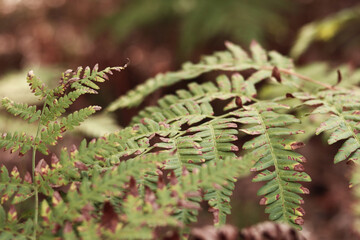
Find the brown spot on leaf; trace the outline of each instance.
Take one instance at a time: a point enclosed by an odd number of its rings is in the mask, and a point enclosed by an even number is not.
[[[189,175],[189,171],[185,168],[187,167],[183,167],[182,172],[182,176],[185,176]]]
[[[303,165],[299,163],[300,164],[296,164],[294,167],[294,170],[299,171],[304,171],[305,169]]]
[[[303,225],[304,223],[304,221],[302,217],[298,217],[295,219],[295,223],[299,225]]]
[[[118,225],[119,220],[118,216],[110,202],[105,202],[105,203],[102,210],[103,214],[101,218],[101,222],[100,225],[106,229],[108,229],[112,231],[114,233],[116,229],[117,223]]]
[[[280,84],[282,82],[281,75],[279,69],[275,66],[272,71],[272,75],[270,76],[274,77]]]
[[[237,96],[235,100],[236,105],[241,108],[243,105],[241,97]]]
[[[209,213],[210,211],[213,215],[213,220],[214,224],[220,223],[219,222],[219,209],[218,209],[211,207],[209,209]]]
[[[100,161],[105,161],[105,158],[103,156],[95,155],[94,158]],[[124,154],[124,156],[126,155],[128,154]]]
[[[31,184],[32,182],[32,178],[30,173],[28,172],[27,171],[24,177],[24,181]]]
[[[103,108],[101,106],[95,105],[91,107],[96,111],[99,111]]]
[[[154,210],[157,210],[159,207],[157,203],[156,202],[156,197],[153,191],[151,191],[151,190],[147,185],[145,188],[145,202],[150,204]]]
[[[130,180],[129,184],[130,194],[136,197],[137,196],[139,195],[138,190],[136,186],[136,181],[134,177],[131,177]]]
[[[51,165],[54,166],[58,163],[59,163],[59,158],[54,154],[52,154],[51,159]]]
[[[52,198],[52,203],[54,207],[58,205],[62,200],[62,199],[59,192],[58,191],[54,191]]]
[[[293,143],[290,145],[292,150],[294,150],[305,146],[306,145],[302,142],[297,142]]]
[[[340,70],[338,68],[337,73],[337,84],[335,85],[338,85],[342,80],[342,75]]]
[[[74,164],[75,167],[82,171],[84,171],[88,170],[88,168],[84,163],[79,161],[75,161]]]
[[[295,96],[294,95],[290,93],[286,93],[286,98],[295,98]]]
[[[75,144],[72,144],[70,148],[70,152],[72,153],[78,150],[77,149],[77,148]]]
[[[172,172],[171,170],[170,175],[170,183],[171,185],[175,185],[179,182],[178,181],[173,170]]]
[[[299,207],[295,209],[303,215],[301,216],[305,215],[305,211],[302,207]]]
[[[238,151],[239,149],[237,146],[233,145],[231,147],[231,151]]]
[[[267,199],[268,198],[263,197],[262,199],[261,197],[259,204],[262,205],[266,205]]]
[[[309,194],[310,192],[308,188],[301,186],[300,188],[304,194]]]
[[[35,173],[37,173],[41,175],[46,175],[48,173],[49,167],[45,160],[43,159],[41,159],[38,163],[35,169]]]
[[[200,210],[201,208],[198,204],[190,201],[188,201],[181,199],[180,201],[179,199],[178,206],[188,209],[191,209]]]
[[[157,186],[160,190],[161,189],[165,188],[165,184],[164,180],[162,176],[158,176]]]
[[[15,221],[17,218],[17,212],[14,205],[11,205],[8,212],[8,216],[10,219],[8,220]]]

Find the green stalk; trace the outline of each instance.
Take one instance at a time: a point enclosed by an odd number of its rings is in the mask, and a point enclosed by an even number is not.
[[[33,239],[36,240],[37,234],[38,217],[39,211],[39,206],[38,187],[35,181],[35,172],[36,162],[37,140],[40,132],[41,126],[41,118],[43,114],[44,110],[46,106],[47,97],[46,96],[45,100],[41,113],[39,121],[35,138],[33,143],[32,162],[32,175],[34,187],[35,194],[35,207],[34,220],[34,224]]]

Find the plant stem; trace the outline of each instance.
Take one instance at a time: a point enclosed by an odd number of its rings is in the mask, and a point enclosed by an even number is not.
[[[34,220],[34,224],[33,239],[36,240],[37,234],[38,217],[39,211],[39,205],[38,186],[36,185],[35,176],[36,161],[37,141],[40,132],[41,126],[41,118],[43,114],[44,110],[46,106],[47,97],[46,96],[45,101],[42,110],[37,128],[36,136],[35,137],[33,143],[32,162],[32,177],[34,186],[35,196],[35,207]]]
[[[32,175],[34,187],[35,195],[35,207],[34,220],[34,224],[33,239],[36,240],[36,233],[38,221],[38,211],[39,213],[38,204],[38,188],[35,181],[35,166],[36,152],[36,148],[35,143],[33,147],[32,160]]]
[[[305,81],[311,82],[318,85],[322,86],[330,90],[336,90],[337,88],[328,84],[315,80],[301,74],[295,72],[291,70],[282,68],[278,68],[279,71],[283,73],[295,76]],[[236,66],[227,64],[218,64],[220,65],[215,65],[210,69],[219,69],[227,71],[237,71],[249,69],[250,68],[240,68]],[[261,70],[266,70],[273,71],[273,70],[275,66],[257,66],[259,67],[254,66],[254,69]],[[209,68],[205,66],[204,66],[201,68]]]
[[[278,68],[279,71],[283,73],[295,76],[303,80],[319,85],[324,87],[330,90],[334,90],[337,88],[335,87],[330,85],[316,80],[310,78],[301,74],[294,72],[291,70],[286,69],[282,68]],[[273,67],[263,66],[265,67],[261,67],[261,69],[266,70],[271,70],[271,71],[275,68]]]

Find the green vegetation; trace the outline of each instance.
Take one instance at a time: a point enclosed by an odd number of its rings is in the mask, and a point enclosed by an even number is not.
[[[251,55],[233,43],[226,42],[227,49],[202,58],[199,63],[185,63],[180,70],[157,75],[115,101],[106,108],[106,113],[122,108],[136,106],[157,89],[185,80],[189,81],[204,73],[222,71],[216,78],[204,83],[191,82],[187,88],[161,98],[157,105],[144,108],[125,128],[90,141],[84,140],[77,146],[70,149],[63,148],[60,155],[51,154],[50,146],[57,145],[66,131],[71,131],[91,115],[100,110],[100,106],[88,106],[71,113],[65,112],[82,94],[96,94],[99,89],[98,83],[104,82],[113,71],[121,71],[127,67],[109,67],[99,72],[98,67],[64,71],[58,85],[50,89],[31,70],[26,78],[30,88],[41,102],[42,106],[23,104],[4,98],[1,105],[10,113],[30,123],[37,122],[36,135],[21,132],[5,133],[0,137],[0,146],[14,154],[18,152],[20,156],[32,152],[32,172],[20,173],[16,166],[10,171],[3,165],[0,172],[0,239],[47,239],[57,237],[65,239],[157,239],[161,234],[158,227],[174,229],[185,239],[189,236],[191,223],[196,222],[202,202],[207,201],[215,226],[222,226],[231,212],[230,197],[234,190],[236,179],[256,172],[253,182],[266,182],[259,190],[260,204],[266,206],[265,210],[271,220],[285,223],[299,230],[304,222],[305,210],[300,206],[304,201],[300,194],[309,194],[309,190],[298,182],[311,182],[310,176],[304,170],[305,157],[297,151],[308,138],[300,137],[306,128],[308,137],[329,130],[329,144],[345,140],[335,157],[335,163],[348,160],[357,163],[360,152],[359,131],[360,93],[358,88],[339,75],[337,80],[320,81],[298,73],[291,60],[273,51],[267,52],[254,41],[250,46]],[[356,166],[352,185],[357,187],[360,170]],[[38,160],[40,154],[46,155],[45,159]]]

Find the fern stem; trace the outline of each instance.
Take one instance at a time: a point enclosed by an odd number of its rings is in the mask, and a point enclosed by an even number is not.
[[[313,79],[298,73],[294,72],[291,70],[286,69],[282,68],[278,68],[279,71],[286,74],[292,75],[306,81],[322,86],[330,90],[336,90],[336,87],[330,85]],[[261,69],[266,70],[268,70],[273,71],[274,67],[264,66],[265,67],[261,67]]]
[[[36,147],[38,137],[40,132],[41,124],[41,116],[42,116],[45,109],[47,100],[47,96],[46,96],[43,107],[41,113],[40,118],[38,123],[36,135],[33,142],[32,162],[32,175],[34,187],[35,195],[35,207],[34,220],[34,224],[33,239],[36,240],[37,234],[38,217],[39,211],[39,205],[38,186],[36,185],[35,176],[36,161],[36,157],[37,145]]]
[[[34,220],[34,224],[33,239],[36,240],[36,233],[38,221],[38,211],[39,213],[38,204],[38,188],[35,181],[35,166],[36,152],[36,148],[35,143],[33,147],[32,160],[32,176],[34,184],[35,198],[35,207]]]

